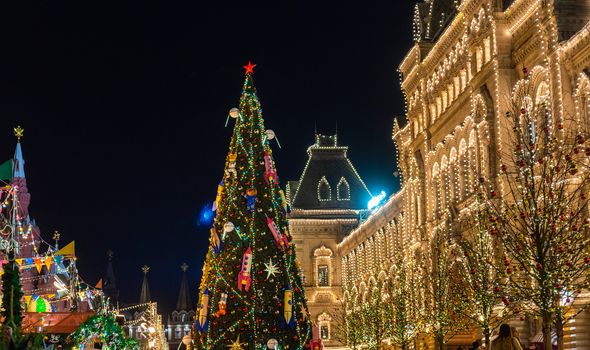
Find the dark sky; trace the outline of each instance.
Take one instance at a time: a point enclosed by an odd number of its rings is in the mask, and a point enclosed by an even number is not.
[[[395,156],[391,135],[393,117],[404,113],[396,67],[411,44],[411,20],[414,1],[379,0],[371,2],[321,1],[240,1],[238,5],[225,1],[13,1],[2,6],[0,40],[0,161],[10,158],[15,148],[11,128],[19,123],[26,130],[23,145],[29,189],[32,194],[31,210],[47,240],[55,229],[62,231],[62,244],[76,239],[79,271],[86,282],[95,283],[106,269],[105,251],[110,248],[115,252],[114,266],[123,301],[138,300],[142,275],[139,267],[145,263],[153,267],[149,275],[152,295],[166,311],[175,304],[180,278],[179,265],[187,261],[194,298],[208,240],[208,229],[196,227],[198,212],[205,202],[213,200],[223,168],[232,128],[223,128],[228,110],[238,104],[244,76],[242,67],[249,59],[258,65],[254,75],[267,126],[275,130],[283,148],[274,147],[279,175],[283,181],[299,178],[306,159],[305,149],[313,142],[314,121],[320,132],[332,133],[337,123],[341,143],[351,146],[349,155],[372,192],[393,192],[396,187],[393,176]]]

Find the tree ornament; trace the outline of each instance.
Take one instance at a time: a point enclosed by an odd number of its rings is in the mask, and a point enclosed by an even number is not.
[[[265,263],[266,270],[263,270],[267,272],[267,279],[271,277],[271,276],[275,277],[275,276],[278,271],[277,265],[273,263],[272,258],[269,258],[269,264]]]
[[[272,184],[278,184],[278,179],[277,174],[272,165],[271,159],[268,151],[265,151],[264,154],[265,172],[264,177],[267,183]]]
[[[251,212],[254,211],[256,202],[257,195],[257,191],[255,188],[251,188],[247,190],[245,195],[243,196],[246,198],[246,202],[247,210]]]
[[[223,227],[225,233],[229,233],[233,231],[235,229],[235,225],[231,222],[229,221],[225,223]]]
[[[293,311],[293,291],[289,288],[291,287],[287,287],[284,292],[284,302],[283,306],[284,310],[283,313],[283,317],[284,325],[287,327],[294,328],[295,325]]]
[[[216,317],[219,317],[223,315],[226,315],[227,303],[227,296],[229,296],[225,293],[221,293],[220,300],[218,303],[219,308],[217,312],[216,313]]]
[[[219,237],[215,228],[213,226],[210,230],[211,236],[211,241],[213,244],[214,254],[218,255],[221,251],[223,247],[222,242]]]
[[[268,340],[266,345],[269,350],[272,349],[277,349],[278,345],[279,344],[277,340],[273,338],[272,338]]]
[[[239,334],[237,338],[232,344],[228,346],[229,350],[243,350],[242,344],[243,345],[245,345],[240,342],[240,336]]]
[[[249,246],[243,256],[242,262],[241,269],[238,275],[238,290],[242,291],[242,288],[245,288],[246,291],[249,291],[252,280],[251,278],[252,258],[252,251]]]
[[[280,249],[284,249],[288,248],[289,244],[289,242],[286,236],[282,234],[277,226],[272,219],[267,216],[266,218],[267,222],[267,225],[271,231],[272,234],[275,240],[276,245]]]
[[[239,117],[239,109],[235,107],[230,109],[229,114],[230,117],[236,119]]]
[[[209,292],[207,287],[201,296],[201,300],[197,309],[198,313],[198,318],[195,324],[196,331],[201,332],[207,332],[208,328],[208,324],[209,324],[207,316],[208,312],[209,296]]]
[[[237,158],[237,154],[235,153],[230,153],[228,156],[228,164],[227,168],[225,172],[226,177],[230,177],[235,178],[237,177],[236,162]]]
[[[217,192],[215,201],[212,208],[212,211],[216,211],[220,203],[224,188],[224,183],[223,178],[219,183],[217,188]]]
[[[256,64],[252,64],[249,60],[248,63],[245,67],[244,65],[243,68],[245,68],[246,71],[245,74],[253,74],[253,70],[256,66]]]

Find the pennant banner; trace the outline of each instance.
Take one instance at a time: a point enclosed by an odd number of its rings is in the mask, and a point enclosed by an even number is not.
[[[75,257],[75,241],[72,241],[54,254],[55,255],[60,255],[66,257]]]

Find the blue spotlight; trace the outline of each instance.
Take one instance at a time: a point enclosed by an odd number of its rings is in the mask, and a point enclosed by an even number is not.
[[[381,205],[386,196],[386,193],[383,191],[381,191],[381,193],[371,198],[368,203],[368,209],[371,210],[376,208]]]
[[[207,227],[211,225],[215,216],[215,214],[212,210],[212,203],[210,202],[204,205],[200,210],[198,220],[198,226],[202,226]]]

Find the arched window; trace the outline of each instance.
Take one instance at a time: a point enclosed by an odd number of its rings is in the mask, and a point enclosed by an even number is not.
[[[350,187],[348,183],[344,177],[341,177],[340,181],[338,182],[337,189],[337,200],[342,201],[346,201],[350,200]]]
[[[319,182],[318,185],[318,200],[321,201],[330,201],[331,199],[331,188],[325,176],[323,176]]]
[[[316,272],[316,286],[321,287],[330,287],[332,283],[331,276],[330,276],[332,268],[333,251],[323,245],[322,246],[314,250],[314,269]]]
[[[323,341],[327,341],[330,340],[331,323],[332,319],[330,315],[324,312],[318,316],[318,324],[320,333],[320,337]]]

